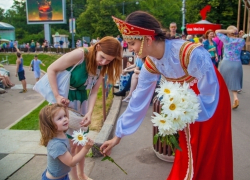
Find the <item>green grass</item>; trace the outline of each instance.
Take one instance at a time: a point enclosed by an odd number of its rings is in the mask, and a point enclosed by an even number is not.
[[[22,53],[23,61],[23,62],[25,66],[29,66],[31,62],[34,58],[34,55],[38,55],[38,59],[40,59],[45,65],[46,66],[41,66],[41,69],[46,72],[49,65],[55,61],[57,59],[63,55],[53,54],[42,54],[37,53],[37,54],[26,53]],[[15,53],[0,53],[0,60],[1,62],[2,58],[6,59],[6,54],[8,57],[9,63],[12,64],[16,64],[16,60],[17,58]]]
[[[22,130],[38,130],[39,128],[39,120],[38,116],[40,111],[44,106],[48,104],[48,102],[44,101],[39,107],[34,110],[28,115],[22,119],[16,124],[9,129]],[[97,99],[95,105],[92,117],[92,122],[90,126],[90,130],[99,131],[100,131],[101,128],[103,124],[103,115],[102,108],[103,110],[102,97],[102,87],[101,85],[98,91]],[[61,56],[62,55],[52,54],[37,54],[39,59],[47,66],[41,66],[41,69],[45,71],[46,72],[48,66]],[[7,54],[10,65],[11,64],[15,64],[16,62],[16,54],[14,53],[0,53],[0,61],[1,61],[3,57],[5,59]],[[29,66],[31,61],[34,57],[35,54],[26,54],[22,54],[24,61],[24,65]],[[111,91],[110,91],[109,95],[106,101],[106,112],[108,113],[110,107],[112,103],[113,97]]]
[[[38,130],[39,128],[39,118],[38,116],[41,109],[49,103],[46,101],[44,101],[41,105],[34,110],[28,115],[22,119],[16,124],[9,129],[22,130]]]
[[[16,124],[9,129],[16,130],[39,130],[39,113],[42,108],[47,105],[49,104],[47,103],[49,102],[45,101],[43,103],[29,114],[23,118]],[[103,116],[102,93],[102,87],[100,87],[98,91],[98,93],[96,103],[93,111],[92,118],[92,122],[90,126],[90,130],[97,131],[99,132],[101,130],[103,123]],[[106,112],[108,113],[109,110],[111,106],[113,97],[111,91],[110,91],[109,95],[106,101]]]

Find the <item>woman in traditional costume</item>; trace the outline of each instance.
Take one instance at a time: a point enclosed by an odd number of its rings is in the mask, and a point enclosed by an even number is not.
[[[113,18],[124,38],[127,41],[129,50],[136,53],[140,58],[147,57],[143,67],[142,67],[137,87],[133,93],[127,108],[124,113],[120,116],[117,122],[115,136],[113,139],[105,142],[101,147],[104,154],[109,155],[113,147],[119,143],[122,137],[133,133],[137,130],[144,118],[148,109],[158,79],[160,75],[170,81],[181,83],[185,81],[189,83],[191,89],[193,89],[198,96],[201,108],[199,115],[194,124],[188,125],[184,130],[179,132],[179,145],[183,151],[176,150],[175,160],[171,171],[167,180],[181,180],[185,179],[202,180],[233,180],[233,159],[232,148],[231,125],[231,116],[230,99],[226,85],[222,77],[211,61],[210,54],[203,47],[193,43],[178,39],[169,39],[158,21],[151,15],[145,12],[137,11],[132,13],[123,21],[114,17]]]

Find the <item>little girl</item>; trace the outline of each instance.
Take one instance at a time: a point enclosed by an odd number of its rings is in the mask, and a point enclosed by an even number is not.
[[[54,104],[52,105],[47,105],[40,111],[39,116],[39,122],[40,126],[41,138],[40,142],[43,146],[47,147],[47,168],[42,175],[42,180],[49,180],[53,179],[62,180],[69,180],[68,174],[73,166],[74,166],[83,159],[93,145],[93,141],[89,139],[85,146],[73,157],[70,153],[70,149],[69,140],[65,133],[68,128],[69,119],[68,118],[68,111],[66,107],[62,105],[58,104]]]

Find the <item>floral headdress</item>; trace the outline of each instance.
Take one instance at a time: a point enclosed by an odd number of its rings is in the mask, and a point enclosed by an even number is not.
[[[144,41],[144,36],[151,36],[153,40],[155,35],[156,35],[154,30],[152,30],[144,28],[130,24],[113,16],[112,17],[124,39],[137,39],[142,40],[141,46],[138,55],[141,55],[142,51],[142,49]]]

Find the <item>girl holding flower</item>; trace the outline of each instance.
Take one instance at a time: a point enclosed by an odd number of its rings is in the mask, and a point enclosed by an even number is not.
[[[83,159],[93,145],[93,141],[88,138],[84,147],[76,154],[73,157],[70,152],[70,146],[69,141],[65,133],[67,131],[69,122],[68,116],[68,112],[67,108],[63,105],[57,104],[47,105],[40,111],[39,116],[39,121],[41,136],[40,144],[47,147],[47,168],[42,175],[42,180],[49,180],[53,179],[62,180],[69,180],[68,174],[72,167],[76,166],[76,164],[83,160]]]
[[[137,87],[133,93],[127,108],[117,121],[115,136],[113,139],[105,142],[101,147],[102,152],[107,155],[111,153],[111,149],[116,145],[120,143],[121,138],[127,135],[134,133],[139,127],[145,116],[155,89],[157,81],[160,75],[168,81],[183,83],[186,82],[189,86],[197,95],[201,110],[198,115],[198,117],[193,124],[187,125],[183,130],[179,131],[179,145],[182,151],[176,150],[175,160],[171,171],[167,180],[184,180],[182,179],[205,180],[217,179],[224,180],[233,180],[233,161],[232,146],[231,123],[231,116],[230,99],[226,85],[222,77],[211,61],[209,52],[201,46],[196,44],[179,39],[171,39],[169,35],[165,32],[158,21],[151,15],[145,12],[137,11],[132,13],[123,21],[117,18],[113,17],[115,22],[127,43],[130,51],[134,52],[141,58],[147,57],[140,73]],[[170,111],[176,109],[169,106]]]

